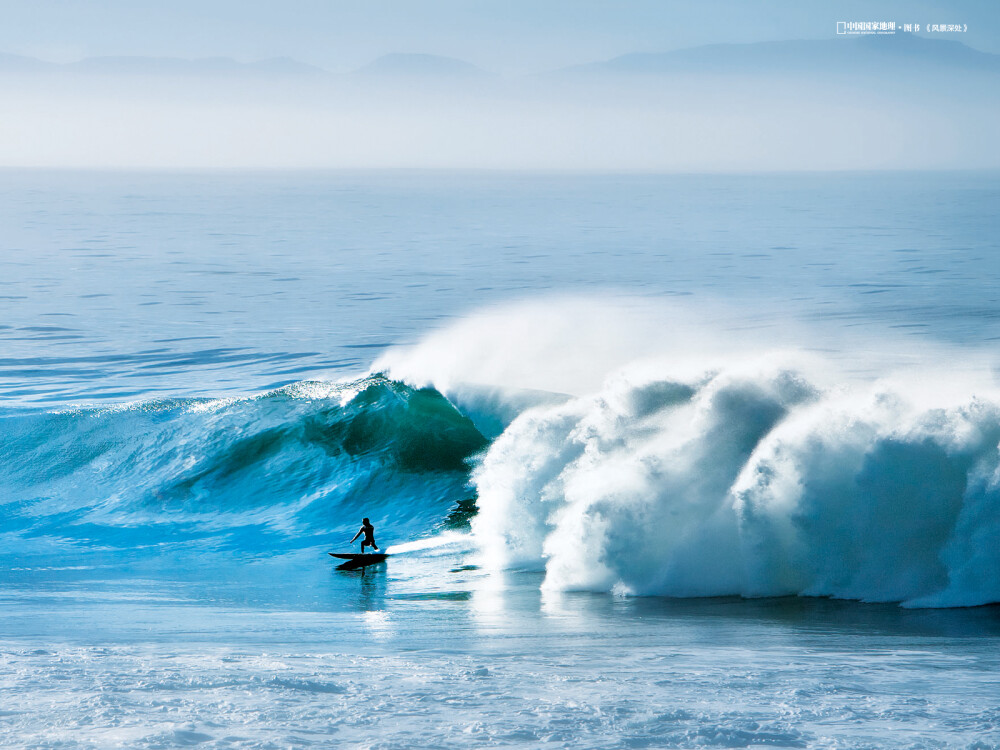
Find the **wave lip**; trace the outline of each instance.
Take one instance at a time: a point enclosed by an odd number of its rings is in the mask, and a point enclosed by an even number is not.
[[[892,384],[821,390],[799,368],[734,365],[693,378],[619,374],[600,393],[526,411],[493,443],[474,474],[480,511],[472,526],[486,566],[545,570],[545,589],[611,591],[643,595],[690,596],[769,596],[794,594],[904,603],[909,606],[965,606],[1000,601],[1000,584],[993,573],[1000,568],[1000,408],[995,400],[968,398],[958,405],[927,406]]]

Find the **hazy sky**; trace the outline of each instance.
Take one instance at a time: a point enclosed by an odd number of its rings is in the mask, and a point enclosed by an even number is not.
[[[497,72],[516,73],[549,69],[637,51],[659,51],[711,43],[831,37],[837,20],[892,20],[902,23],[967,23],[968,33],[947,35],[981,50],[1000,53],[1000,2],[993,0],[711,0],[680,2],[669,0],[325,0],[0,0],[0,52],[28,55],[62,63],[99,55],[227,56],[246,61],[276,56],[288,56],[333,70],[353,69],[386,52],[420,52],[460,57]]]
[[[1000,166],[1000,94],[996,75],[941,63],[934,71],[870,64],[845,79],[842,62],[832,62],[822,76],[794,55],[753,78],[742,68],[727,75],[636,76],[605,81],[599,73],[574,76],[517,76],[639,52],[655,52],[709,44],[798,39],[836,39],[837,21],[893,21],[900,24],[968,24],[968,33],[932,34],[936,39],[957,39],[977,49],[1000,53],[1000,0],[701,0],[356,0],[0,0],[0,51],[66,63],[93,56],[230,57],[246,62],[282,55],[338,72],[355,69],[386,53],[413,52],[458,57],[507,77],[412,77],[404,75],[270,77],[247,70],[245,76],[151,74],[131,65],[104,68],[119,74],[60,71],[42,75],[9,71],[0,76],[0,167],[227,168],[446,168],[701,171],[970,168]],[[948,45],[931,45],[925,64],[948,59]]]

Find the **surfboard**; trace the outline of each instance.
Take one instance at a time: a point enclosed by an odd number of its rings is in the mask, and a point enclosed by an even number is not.
[[[341,559],[347,561],[337,566],[338,569],[345,570],[350,570],[380,563],[385,561],[388,555],[384,553],[367,553],[363,554],[353,553],[334,553],[330,552],[329,555],[335,558]]]

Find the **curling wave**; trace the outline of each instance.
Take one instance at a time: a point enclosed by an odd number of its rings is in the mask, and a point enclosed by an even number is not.
[[[199,542],[213,547],[263,551],[315,544],[324,534],[353,527],[363,513],[402,539],[465,523],[475,504],[469,486],[469,458],[487,445],[482,433],[436,390],[413,388],[374,374],[356,382],[340,384],[305,382],[249,398],[214,400],[173,399],[53,413],[14,413],[0,419],[0,523],[8,552],[37,549],[50,552],[53,545],[76,550]]]

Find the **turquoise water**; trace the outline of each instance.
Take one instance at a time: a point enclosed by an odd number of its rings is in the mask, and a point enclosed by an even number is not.
[[[0,747],[487,747],[995,747],[1000,539],[1000,420],[995,343],[1000,335],[999,176],[989,173],[698,176],[429,173],[116,174],[0,171],[0,660]],[[364,514],[371,517],[390,562],[362,574],[335,571],[326,551],[345,548]]]

